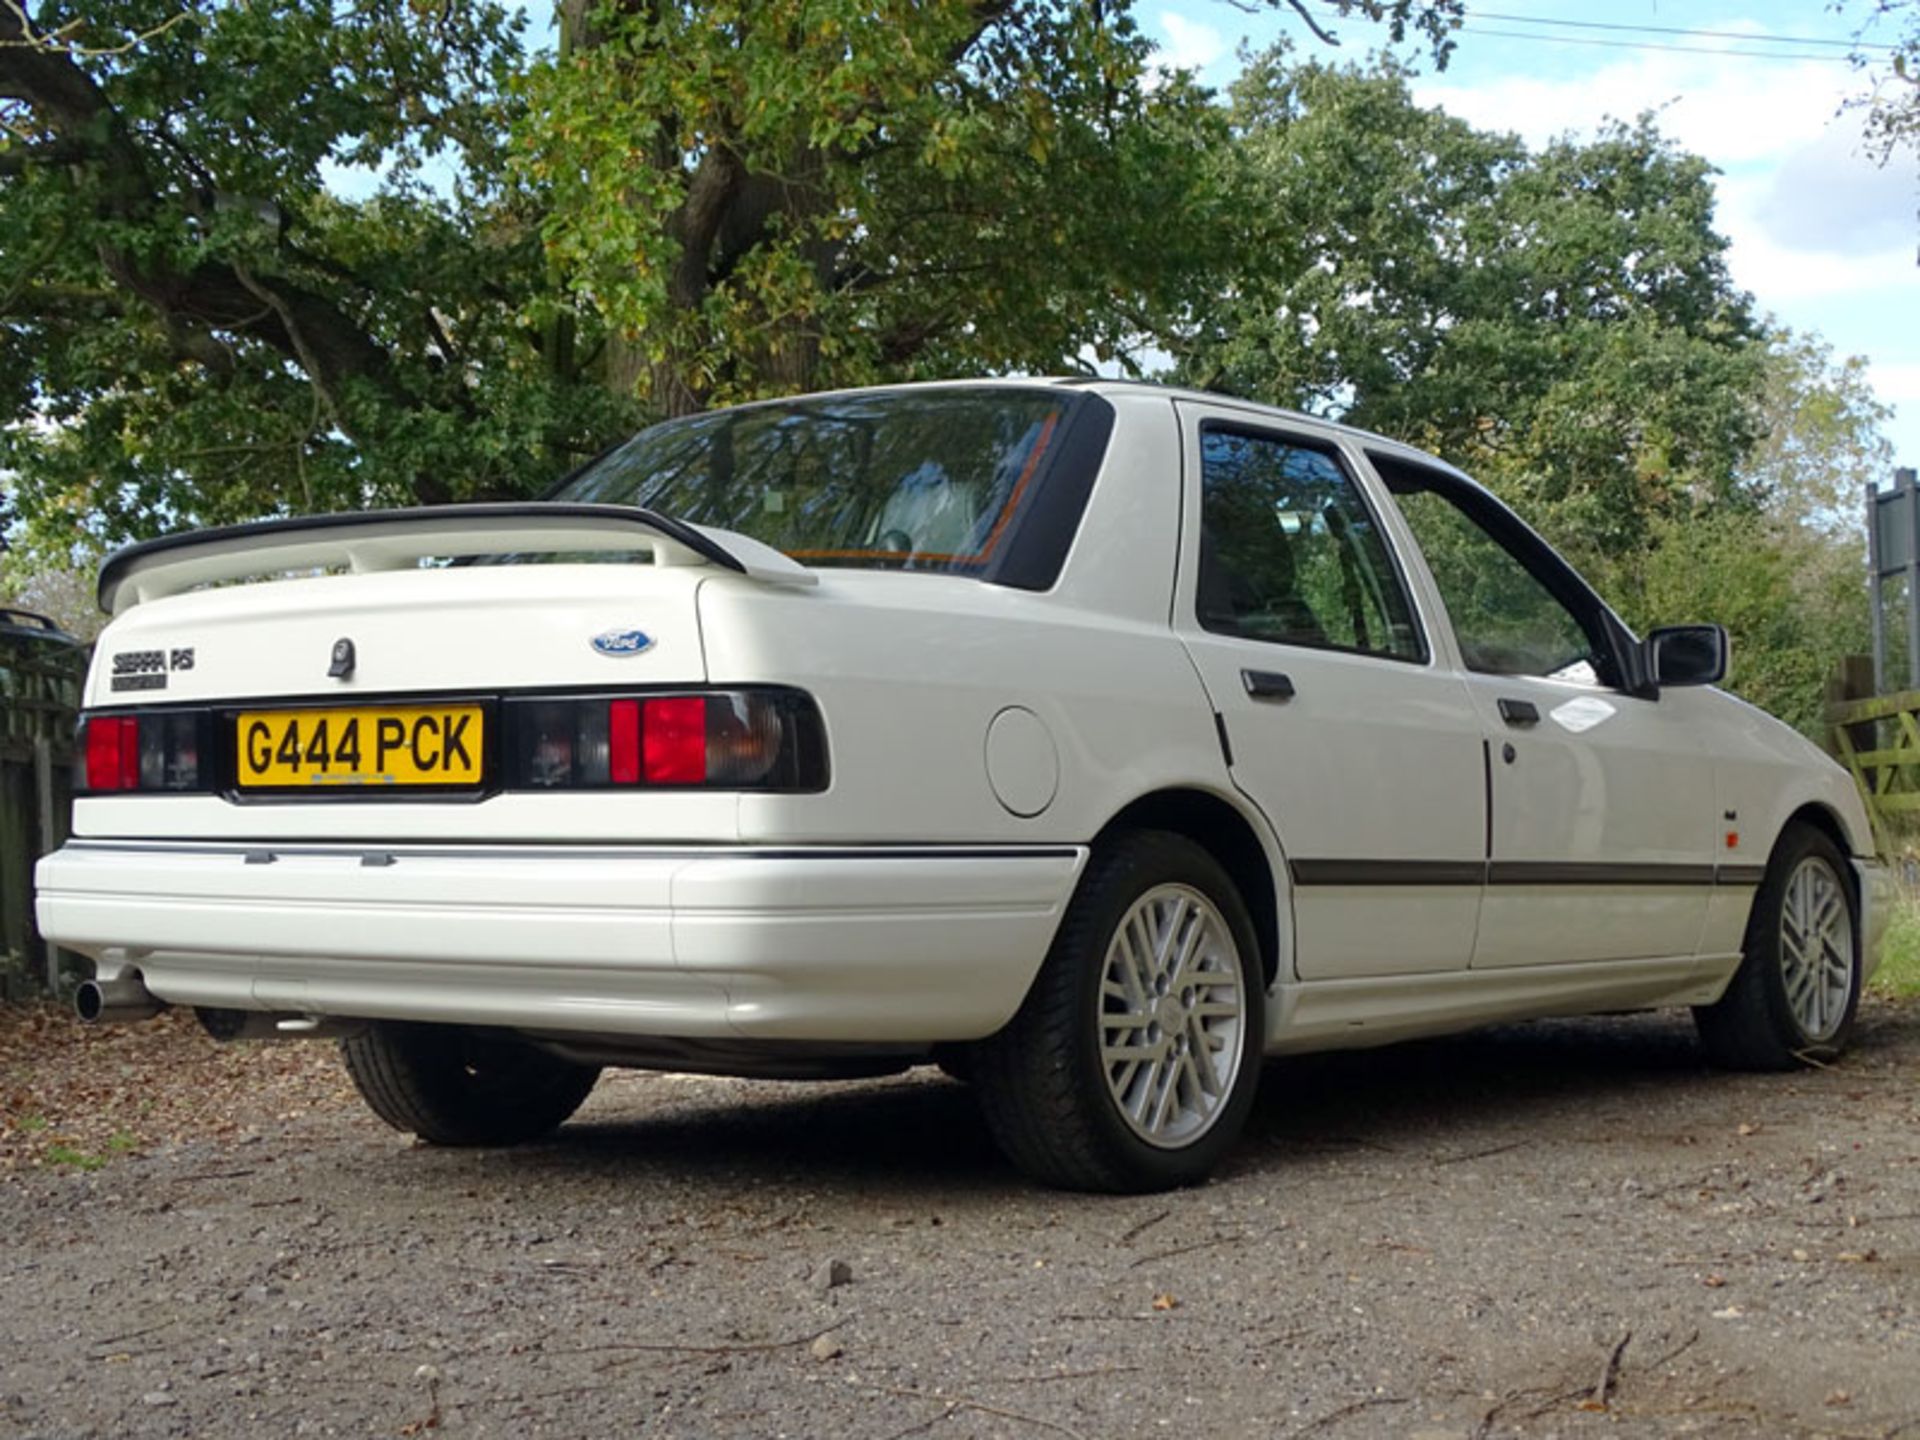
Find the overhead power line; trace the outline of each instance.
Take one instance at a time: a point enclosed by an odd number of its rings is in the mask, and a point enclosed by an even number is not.
[[[1485,36],[1533,41],[1539,43],[1644,51],[1678,53],[1777,61],[1850,63],[1847,54],[1743,50],[1721,47],[1689,46],[1647,42],[1543,34],[1531,31],[1503,29],[1468,23],[1461,28],[1471,33]]]
[[[1754,43],[1830,47],[1853,53],[1867,51],[1893,51],[1898,46],[1822,37],[1796,36],[1648,25],[1509,14],[1470,8],[1468,19],[1479,18],[1500,22],[1560,28],[1707,39],[1720,39]]]

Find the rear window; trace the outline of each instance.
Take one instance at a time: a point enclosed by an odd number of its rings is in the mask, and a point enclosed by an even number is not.
[[[671,421],[648,429],[573,476],[550,499],[638,506],[687,522],[741,532],[812,566],[848,566],[973,574],[1039,589],[1051,583],[1078,519],[1111,422],[1111,409],[1097,397],[1065,391],[1012,387],[884,391],[766,403]],[[1091,404],[1104,414],[1103,424],[1074,423]]]

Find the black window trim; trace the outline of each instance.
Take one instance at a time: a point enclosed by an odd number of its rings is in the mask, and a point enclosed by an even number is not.
[[[1432,665],[1434,654],[1423,617],[1397,547],[1364,483],[1338,441],[1262,422],[1256,418],[1226,419],[1209,416],[1201,418],[1197,432],[1200,462],[1196,493],[1201,529],[1204,534],[1206,487],[1204,444],[1209,432],[1222,432],[1252,439],[1272,441],[1317,453],[1331,460],[1356,494],[1380,540],[1412,625],[1415,653],[1408,655],[1344,645],[1252,635],[1211,625],[1200,609],[1200,559],[1196,540],[1192,607],[1195,621],[1206,632],[1252,643],[1347,655],[1424,668]]]
[[[1572,615],[1591,641],[1605,653],[1597,657],[1610,664],[1618,679],[1598,678],[1598,687],[1637,698],[1654,698],[1658,692],[1646,673],[1642,646],[1632,631],[1576,569],[1514,511],[1483,486],[1435,462],[1368,447],[1365,456],[1389,494],[1416,493],[1411,486],[1395,483],[1394,470],[1417,476],[1420,489],[1434,491],[1462,511]],[[1497,674],[1472,668],[1461,655],[1462,670],[1470,674]],[[1545,681],[1552,677],[1519,675],[1501,678]],[[1445,596],[1437,596],[1444,608]]]

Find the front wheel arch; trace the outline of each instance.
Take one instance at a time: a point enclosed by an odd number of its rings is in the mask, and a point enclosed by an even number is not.
[[[1850,859],[1858,850],[1842,819],[1831,807],[1819,802],[1806,802],[1788,816],[1775,840],[1770,855],[1777,850],[1789,831],[1797,824],[1814,829],[1826,835],[1844,859]],[[1857,877],[1849,873],[1849,883],[1857,885]]]
[[[1740,965],[1719,1001],[1693,1010],[1708,1058],[1727,1069],[1782,1070],[1835,1059],[1847,1046],[1860,1001],[1865,969],[1858,883],[1847,853],[1824,826],[1790,822],[1777,841],[1749,913]],[[1833,919],[1844,919],[1848,948],[1843,986],[1831,925]],[[1809,1018],[1806,998],[1816,999]]]

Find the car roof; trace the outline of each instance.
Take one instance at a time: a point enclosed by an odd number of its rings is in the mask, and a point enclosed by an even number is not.
[[[1086,376],[1046,377],[1044,383],[1105,393],[1149,392],[1173,399],[1243,410],[1253,414],[1338,434],[1367,449],[1385,451],[1405,460],[1443,470],[1464,479],[1470,478],[1440,458],[1399,440],[1324,417],[1233,395],[1145,380]]]

